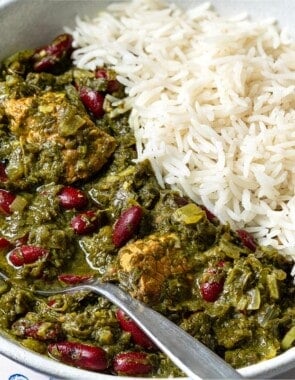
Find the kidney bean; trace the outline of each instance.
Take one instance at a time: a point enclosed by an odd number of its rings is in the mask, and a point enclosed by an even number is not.
[[[174,202],[175,202],[177,206],[181,207],[186,205],[190,202],[189,201],[186,197],[178,196],[180,195],[175,195],[174,198]]]
[[[0,162],[0,180],[1,182],[5,182],[9,179],[8,178],[6,171],[6,167],[4,163],[2,162]]]
[[[72,53],[73,47],[72,48],[73,37],[69,34],[67,32],[56,37],[45,49],[48,53],[53,54],[59,57],[70,54]]]
[[[23,235],[25,236],[20,237],[16,240],[15,245],[18,246],[27,245],[28,240],[29,236],[28,234]]]
[[[63,335],[62,329],[60,324],[56,322],[32,322],[25,319],[21,319],[13,323],[12,328],[14,334],[22,338],[29,337],[33,338],[39,341],[56,341],[60,340]]]
[[[58,58],[57,57],[53,55],[54,56],[45,56],[39,60],[35,62],[33,67],[35,72],[39,72],[37,73],[44,72],[48,72],[53,71],[54,67],[56,66],[58,62]]]
[[[226,263],[225,261],[221,260],[220,260],[216,263],[217,267],[221,268],[225,268],[224,267]]]
[[[66,209],[81,209],[87,206],[88,201],[87,197],[83,191],[79,189],[70,186],[66,186],[62,188],[63,189],[59,192],[58,196],[61,206]]]
[[[16,197],[14,194],[9,191],[2,189],[0,189],[0,213],[7,215],[8,215],[12,214],[11,208],[11,204],[12,204]]]
[[[88,280],[92,278],[92,276],[88,275],[84,275],[66,274],[62,274],[58,276],[58,280],[67,284],[72,285],[87,281]]]
[[[122,88],[122,85],[118,80],[114,79],[113,80],[109,80],[107,86],[107,93],[112,94],[118,91]]]
[[[82,102],[88,111],[90,111],[96,118],[100,118],[105,114],[103,106],[104,102],[104,95],[100,92],[84,86],[82,86],[79,90],[79,95]]]
[[[21,266],[25,264],[30,264],[35,262],[39,259],[44,257],[48,255],[48,251],[45,249],[37,246],[29,245],[23,245],[19,247],[17,247],[9,253],[9,257],[8,257],[11,263],[15,266]]]
[[[216,216],[204,206],[200,205],[201,208],[205,211],[207,219],[212,223],[217,222],[217,220],[218,220]]]
[[[256,243],[253,237],[250,233],[245,230],[241,229],[238,229],[236,232],[241,240],[244,246],[254,252],[256,251],[256,247],[257,247]]]
[[[56,304],[57,303],[55,299],[50,299],[49,301],[48,299],[47,305],[50,307],[54,307]]]
[[[51,343],[48,347],[48,351],[51,356],[62,362],[81,368],[89,370],[98,371],[102,371],[108,368],[108,361],[106,353],[102,348],[98,347],[75,342],[64,341],[64,342]]]
[[[152,365],[147,354],[142,352],[124,352],[117,354],[114,358],[113,363],[113,367],[116,373],[120,375],[130,375],[132,376],[149,374],[153,369]]]
[[[106,79],[108,78],[107,69],[103,68],[104,67],[100,67],[96,69],[94,73],[95,77],[98,78]]]
[[[130,333],[134,342],[142,347],[146,349],[156,349],[157,347],[154,343],[139,327],[136,323],[125,314],[121,309],[116,312],[116,316],[122,329],[123,330]]]
[[[217,300],[220,294],[223,290],[225,279],[226,273],[225,268],[226,262],[222,260],[218,260],[213,266],[210,266],[204,270],[201,281],[200,286],[200,291],[202,298],[208,302],[213,302]]]
[[[213,282],[207,281],[209,282],[205,282],[200,285],[200,291],[203,299],[208,302],[215,302],[218,298],[223,289],[224,281],[218,281],[220,282],[212,281]]]
[[[138,205],[134,205],[129,208],[122,213],[115,223],[113,228],[112,239],[113,243],[116,247],[120,247],[124,245],[134,234],[138,228],[143,214],[142,208]]]
[[[100,219],[97,214],[93,210],[89,210],[87,211],[79,214],[73,217],[71,221],[71,225],[74,231],[79,235],[83,235],[88,234],[93,232],[99,227],[100,223]]]
[[[107,81],[107,87],[106,92],[110,94],[114,93],[114,92],[118,91],[122,88],[122,84],[116,79],[112,76],[110,76],[108,72],[105,68],[101,67],[102,68],[97,68],[94,73],[95,77],[98,78],[106,79]]]
[[[64,33],[55,38],[51,43],[41,48],[36,49],[35,53],[32,58],[34,63],[33,66],[34,71],[39,72],[45,71],[50,72],[54,70],[64,59],[69,58],[72,52],[72,43],[73,39],[70,34]]]
[[[0,237],[0,252],[7,252],[12,246],[12,245],[6,238],[2,237]]]

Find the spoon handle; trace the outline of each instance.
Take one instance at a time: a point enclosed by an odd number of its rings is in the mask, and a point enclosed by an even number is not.
[[[157,312],[135,299],[115,285],[108,283],[100,283],[96,286],[95,284],[87,285],[88,288],[97,293],[103,295],[115,304],[133,319],[140,327],[169,358],[185,373],[192,379],[196,380],[205,379],[240,379],[245,377],[240,374],[216,354],[171,321]]]

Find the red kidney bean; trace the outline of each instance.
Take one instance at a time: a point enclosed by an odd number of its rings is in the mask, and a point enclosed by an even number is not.
[[[204,206],[199,206],[205,211],[207,219],[211,222],[213,223],[217,221],[218,220],[216,216]]]
[[[17,247],[9,253],[9,259],[11,263],[15,266],[21,266],[25,264],[30,264],[36,262],[37,260],[42,258],[48,255],[48,251],[45,249],[40,247],[29,245],[23,245],[19,247]]]
[[[94,73],[95,77],[98,78],[107,79],[108,77],[107,70],[105,68],[101,67],[99,68],[97,68]]]
[[[4,163],[0,162],[0,180],[1,182],[5,182],[9,179],[8,178],[6,171],[6,167]]]
[[[64,186],[58,195],[61,206],[66,209],[81,209],[87,206],[88,201],[87,197],[83,191],[79,189],[69,186]]]
[[[88,280],[92,278],[92,276],[88,275],[84,275],[66,274],[62,274],[58,276],[58,280],[65,283],[66,284],[72,285],[87,281]]]
[[[125,314],[122,310],[118,310],[116,313],[117,318],[122,329],[123,330],[130,333],[134,342],[142,347],[146,349],[156,349],[157,347],[151,339],[140,329],[138,325]]]
[[[28,337],[34,338],[39,341],[56,341],[60,340],[63,334],[60,323],[54,322],[35,322],[33,323],[25,319],[21,319],[13,323],[12,328],[13,332],[18,336],[23,338]]]
[[[33,66],[34,71],[39,72],[46,71],[50,72],[54,70],[65,58],[69,58],[72,51],[72,43],[73,39],[70,34],[65,33],[60,35],[53,40],[52,43],[45,46],[36,50],[32,58],[34,63]]]
[[[175,195],[174,198],[174,202],[175,202],[177,206],[181,207],[187,205],[189,202],[187,198],[177,195]]]
[[[225,264],[226,264],[225,261],[221,260],[220,260],[216,263],[217,267],[222,268],[224,268]]]
[[[12,245],[6,238],[2,237],[0,237],[0,252],[7,252],[12,246]]]
[[[84,369],[96,371],[102,371],[108,368],[108,361],[106,353],[102,348],[88,345],[76,342],[65,341],[66,342],[51,343],[48,347],[48,351],[51,356],[62,362]]]
[[[100,224],[100,220],[96,213],[91,210],[87,211],[79,214],[73,217],[71,221],[71,225],[74,231],[79,235],[83,235],[88,234],[93,232],[98,228]]]
[[[28,240],[29,236],[30,235],[26,234],[25,235],[21,237],[16,240],[15,245],[18,246],[27,245]]]
[[[94,73],[96,78],[100,78],[108,80],[107,81],[107,87],[106,92],[110,94],[114,93],[114,92],[118,91],[122,88],[122,84],[116,79],[112,78],[109,77],[108,72],[105,68],[97,68]]]
[[[45,49],[48,53],[53,54],[59,57],[70,54],[74,48],[72,47],[73,37],[69,34],[67,32],[56,37],[51,43],[51,44],[47,45],[46,49]]]
[[[120,375],[130,375],[132,376],[149,374],[153,369],[153,367],[149,359],[147,354],[142,352],[126,352],[124,353],[120,353],[115,356],[113,362],[113,367],[116,373]]]
[[[241,240],[244,246],[251,250],[251,251],[255,252],[257,246],[255,241],[252,235],[248,232],[242,229],[240,229],[236,231],[236,232]]]
[[[54,56],[45,56],[39,60],[34,63],[34,71],[39,73],[42,72],[48,72],[52,71],[57,64],[58,60],[58,58],[57,57],[53,55]]]
[[[119,91],[122,87],[121,83],[118,80],[114,79],[113,80],[109,80],[107,86],[107,93],[112,94],[115,92]]]
[[[224,281],[218,281],[220,282],[213,281],[211,282],[205,282],[200,285],[200,291],[203,299],[208,302],[215,302],[218,298],[223,289],[223,287]]]
[[[218,260],[214,266],[209,266],[204,272],[203,276],[203,280],[200,285],[200,291],[203,299],[209,302],[213,302],[217,300],[220,294],[223,290],[225,279],[226,272],[225,271],[225,265],[226,263],[222,260]]]
[[[105,113],[103,108],[104,100],[104,95],[100,92],[84,86],[82,86],[79,90],[79,95],[82,102],[88,111],[89,111],[97,118],[101,118],[104,114]]]
[[[11,204],[12,204],[16,197],[14,194],[9,191],[2,189],[0,189],[0,213],[7,215],[8,215],[12,214],[11,208]]]
[[[50,307],[54,307],[54,304],[55,306],[57,301],[54,299],[50,299],[52,300],[48,300],[47,305]]]
[[[112,239],[113,243],[116,247],[120,247],[124,245],[134,234],[138,228],[142,218],[143,212],[141,206],[136,205],[129,208],[122,213],[115,223],[113,228]]]

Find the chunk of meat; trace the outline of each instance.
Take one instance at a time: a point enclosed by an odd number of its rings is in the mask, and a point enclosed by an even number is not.
[[[11,165],[14,169],[10,172],[10,164],[7,168],[8,176],[17,176],[11,180],[21,180],[23,176],[29,178],[31,174],[41,183],[62,181],[69,184],[81,179],[86,179],[101,169],[115,149],[116,145],[115,139],[96,126],[82,107],[70,101],[65,92],[49,92],[25,98],[13,99],[7,99],[3,103],[5,113],[9,120],[9,129],[15,137],[15,147],[21,152],[18,156],[19,163],[14,161]],[[56,168],[57,178],[47,178],[46,170],[50,172],[50,168]]]
[[[118,274],[130,287],[129,291],[132,296],[147,303],[151,301],[159,300],[162,292],[165,291],[165,281],[174,276],[189,273],[191,269],[189,262],[183,254],[179,238],[174,233],[168,233],[164,235],[158,235],[154,234],[142,239],[132,242],[121,248],[118,254],[119,265]]]

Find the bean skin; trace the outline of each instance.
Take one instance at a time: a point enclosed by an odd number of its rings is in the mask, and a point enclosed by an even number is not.
[[[103,107],[104,101],[104,95],[100,92],[84,86],[83,86],[77,91],[79,91],[79,95],[82,102],[88,111],[89,111],[93,114],[95,118],[101,118],[104,114],[105,112]]]
[[[92,278],[92,276],[88,275],[84,275],[66,274],[62,274],[58,276],[58,280],[66,284],[71,285],[72,285],[84,282]]]
[[[102,371],[107,369],[109,364],[106,352],[101,348],[96,346],[92,346],[76,342],[64,341],[66,342],[61,342],[53,343],[48,346],[48,351],[50,355],[61,362],[75,366],[84,369],[96,371]]]
[[[101,67],[99,68],[97,68],[94,73],[95,77],[98,78],[107,79],[108,77],[107,70],[105,68]]]
[[[113,227],[112,240],[114,245],[119,248],[125,244],[135,233],[139,226],[140,222],[142,218],[143,212],[142,208],[138,205],[134,205],[125,210],[120,216],[115,223]]]
[[[95,77],[105,79],[107,82],[107,87],[106,92],[110,94],[112,94],[118,91],[122,88],[122,84],[115,78],[110,76],[108,71],[105,68],[101,67],[102,68],[97,68],[94,73]]]
[[[9,261],[15,266],[22,266],[25,264],[31,264],[44,257],[48,255],[48,251],[45,249],[40,247],[29,245],[23,245],[19,247],[17,247],[9,253]]]
[[[116,312],[116,316],[122,329],[123,330],[130,333],[134,342],[144,348],[149,350],[153,349],[157,349],[157,347],[149,337],[139,328],[137,324],[126,315],[121,309]]]
[[[8,178],[6,171],[6,167],[4,163],[2,162],[0,162],[0,182],[5,182],[9,179]]]
[[[71,221],[71,226],[77,235],[84,235],[89,234],[93,232],[98,228],[100,224],[100,220],[95,211],[89,210],[87,211],[79,214],[73,217]]]
[[[49,44],[41,48],[36,49],[35,53],[32,58],[33,62],[33,68],[35,72],[53,72],[63,61],[65,59],[69,58],[73,49],[72,48],[72,43],[73,39],[70,34],[65,33],[58,36]]]
[[[9,191],[2,189],[0,189],[0,213],[5,214],[3,215],[8,215],[12,214],[11,208],[11,204],[12,204],[16,197],[14,194]]]
[[[213,266],[210,266],[204,271],[200,285],[200,292],[203,299],[208,302],[214,302],[218,299],[220,295],[223,290],[226,274],[226,262],[222,260],[218,260]]]
[[[8,252],[9,250],[12,246],[12,245],[6,238],[2,237],[0,237],[0,253],[4,252]]]
[[[215,302],[218,298],[223,289],[223,281],[215,282],[217,281],[214,281],[210,282],[206,282],[200,285],[200,291],[203,299],[208,302]]]
[[[69,186],[64,186],[58,195],[59,201],[62,207],[66,209],[81,209],[87,206],[88,200],[86,195],[82,190]]]
[[[253,237],[250,233],[245,230],[241,229],[240,229],[236,231],[244,246],[254,252],[256,251],[256,243]]]
[[[72,52],[72,47],[73,37],[69,34],[67,32],[56,37],[51,43],[52,44],[47,45],[46,51],[50,54],[54,54],[59,57],[61,57],[65,55],[67,55]]]
[[[48,72],[52,71],[57,64],[58,60],[53,54],[53,56],[45,56],[34,64],[34,71],[38,72]]]
[[[128,375],[132,376],[141,375],[146,375],[153,371],[153,367],[150,361],[149,362],[148,354],[141,352],[126,352],[118,354],[114,357],[113,363],[113,367],[115,372],[120,375]]]
[[[212,223],[216,223],[218,220],[216,216],[204,206],[199,206],[205,211],[207,219]]]
[[[39,341],[56,341],[60,340],[63,334],[60,323],[55,322],[35,322],[33,323],[25,319],[21,319],[17,321],[12,324],[12,329],[15,335],[19,337],[26,338],[28,337],[33,338]]]
[[[15,245],[19,247],[19,246],[26,245],[27,245],[29,236],[27,235],[29,234],[27,234],[23,235],[24,236],[18,238],[16,241]]]

